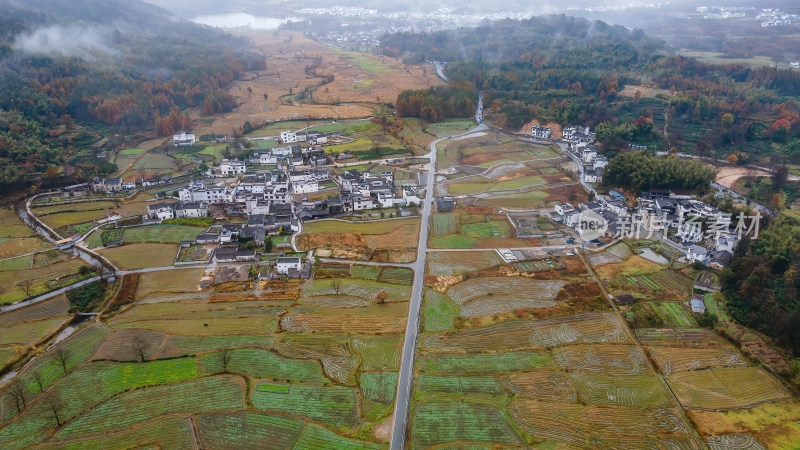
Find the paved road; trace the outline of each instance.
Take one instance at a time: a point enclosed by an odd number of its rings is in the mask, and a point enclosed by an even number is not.
[[[406,439],[406,432],[410,409],[409,399],[413,382],[415,355],[419,334],[421,310],[424,291],[424,286],[429,228],[431,215],[435,198],[434,186],[436,166],[437,144],[454,136],[448,136],[431,143],[429,157],[427,182],[424,201],[421,216],[421,227],[419,235],[417,260],[413,265],[415,273],[403,348],[394,413],[394,419],[390,449],[395,450],[400,450],[405,447]],[[482,93],[476,111],[476,120],[482,123]],[[485,129],[485,125],[481,125],[457,136],[461,136]]]

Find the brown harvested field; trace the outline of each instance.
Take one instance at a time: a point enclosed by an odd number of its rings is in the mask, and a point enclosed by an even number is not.
[[[129,270],[153,267],[162,267],[171,266],[177,253],[179,246],[175,244],[136,243],[116,247],[99,250],[98,252],[111,261],[114,265],[123,270]]]
[[[410,262],[414,260],[416,254],[414,250],[418,241],[419,225],[419,219],[412,218],[361,223],[336,221],[320,221],[307,224],[302,235],[298,236],[297,241],[298,248],[303,250],[318,249],[331,252],[331,256],[342,256],[352,259],[358,259],[395,262]]]
[[[357,329],[359,333],[369,334],[402,333],[405,328],[407,307],[407,302],[394,302],[385,304],[353,309],[334,309],[322,307],[299,307],[294,309],[288,314],[281,318],[280,326],[281,330],[299,332],[326,333],[350,333]]]
[[[0,258],[8,258],[47,249],[52,248],[50,244],[38,237],[32,237],[28,238],[12,238],[1,243],[0,244]]]
[[[22,222],[12,209],[8,208],[0,208],[0,238],[4,238],[27,237],[35,235],[34,231]]]
[[[157,331],[168,334],[185,335],[210,336],[240,335],[270,333],[277,331],[277,319],[273,317],[224,317],[222,318],[185,319],[152,320],[115,323],[108,324],[113,329],[125,329],[130,328]]]
[[[569,202],[569,197],[573,192],[577,197],[577,201],[585,201],[588,197],[588,192],[584,189],[582,185],[577,183],[567,184],[560,186],[533,190],[510,194],[494,195],[476,199],[475,204],[489,207],[509,209],[527,209],[544,206],[552,205],[556,203],[565,203]]]
[[[704,369],[712,367],[746,367],[748,364],[737,350],[732,345],[728,348],[696,348],[690,349],[679,347],[651,347],[647,349],[660,371],[666,375],[676,372]]]
[[[214,116],[213,123],[196,122],[194,132],[198,134],[225,133],[238,128],[246,121],[257,124],[282,120],[292,120],[309,118],[347,118],[366,117],[372,115],[372,108],[364,104],[386,101],[394,101],[402,89],[422,89],[435,85],[443,84],[436,76],[433,69],[427,66],[406,66],[400,61],[388,57],[356,54],[339,50],[304,37],[301,33],[270,31],[244,31],[243,35],[251,40],[266,57],[267,69],[256,73],[248,73],[227,89],[235,98],[238,106],[233,112]],[[307,90],[311,93],[311,98],[316,104],[303,104],[291,96]],[[312,73],[306,74],[305,67],[314,65],[317,60],[321,63]],[[323,77],[332,74],[334,78],[332,83],[325,84]],[[200,117],[200,110],[195,110],[192,115],[196,119]]]
[[[163,333],[149,330],[131,329],[124,329],[114,332],[110,338],[102,345],[91,359],[109,359],[123,361],[138,361],[151,359],[155,353],[163,343],[165,336]]]
[[[637,255],[632,255],[623,262],[606,264],[596,267],[595,271],[600,278],[605,280],[615,278],[619,276],[628,276],[658,271],[664,268],[662,265],[648,260]]]
[[[181,270],[170,270],[158,272],[146,273],[140,275],[139,282],[136,293],[138,299],[150,293],[159,291],[180,292],[193,292],[198,290],[198,284],[200,279],[204,274],[204,269],[185,269]]]
[[[80,258],[74,258],[69,260],[39,268],[32,268],[27,270],[11,271],[0,271],[0,304],[9,303],[27,298],[23,288],[25,283],[31,281],[30,297],[47,292],[54,288],[77,282],[79,278],[78,269],[85,264]]]
[[[732,409],[746,407],[761,403],[791,398],[791,394],[784,388],[782,384],[762,369],[757,367],[733,367],[729,368],[714,368],[696,371],[675,373],[665,378],[678,399],[685,408],[694,409]]]

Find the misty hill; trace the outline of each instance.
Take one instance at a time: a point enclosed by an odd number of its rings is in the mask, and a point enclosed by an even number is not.
[[[123,142],[119,139],[109,139],[103,148],[95,149],[92,145],[104,138],[118,134],[147,133],[163,136],[192,128],[186,108],[197,107],[207,114],[229,111],[236,105],[225,89],[244,70],[263,67],[264,59],[248,54],[248,43],[216,30],[173,17],[171,13],[142,1],[58,0],[0,0],[0,166],[0,190],[15,189],[26,182],[38,181],[49,167],[66,167],[62,175],[84,180],[94,175],[115,172],[116,166],[94,156],[96,150],[112,150]]]
[[[461,59],[474,59],[494,61],[520,60],[555,55],[551,50],[561,51],[565,49],[592,46],[612,46],[625,51],[626,57],[637,58],[641,56],[647,58],[658,51],[665,51],[666,45],[662,41],[648,37],[642,30],[630,30],[621,26],[611,26],[600,21],[592,22],[585,19],[560,15],[534,17],[526,20],[507,20],[492,22],[478,28],[465,28],[427,33],[401,33],[384,36],[382,46],[384,53],[397,56],[407,53],[413,53],[417,60],[455,61]],[[580,59],[577,54],[572,63],[578,63]],[[595,64],[604,60],[588,61]]]

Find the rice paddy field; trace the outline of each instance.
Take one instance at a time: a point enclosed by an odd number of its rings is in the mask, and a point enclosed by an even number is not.
[[[253,290],[252,285],[219,284],[197,290],[205,270],[187,269],[141,274],[132,304],[97,321],[41,354],[18,374],[26,405],[19,404],[11,386],[0,387],[0,447],[65,447],[98,448],[162,445],[174,449],[197,443],[210,447],[325,448],[387,448],[389,436],[384,425],[392,413],[413,272],[403,268],[346,264],[339,274],[347,279],[340,285],[333,279],[315,279],[285,287],[279,282]],[[0,357],[8,357],[7,346],[21,344],[60,324],[68,306],[64,297],[1,314]]]
[[[437,157],[437,170],[467,165],[487,168],[499,164],[554,158],[561,156],[557,149],[552,146],[535,144],[494,132],[479,132],[450,140],[445,145],[440,147]]]

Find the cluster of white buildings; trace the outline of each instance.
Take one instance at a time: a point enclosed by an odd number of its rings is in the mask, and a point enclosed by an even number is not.
[[[777,8],[768,8],[766,9],[762,9],[757,16],[758,19],[763,20],[761,26],[765,28],[781,26],[789,26],[800,22],[800,15],[794,14],[786,13]]]

